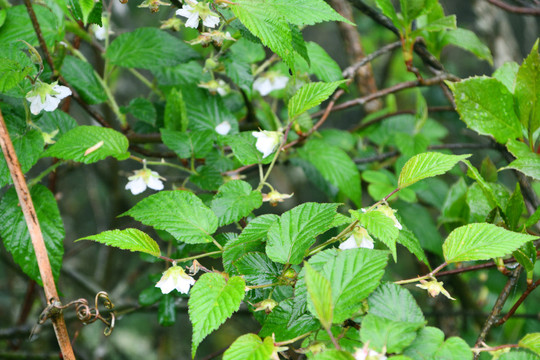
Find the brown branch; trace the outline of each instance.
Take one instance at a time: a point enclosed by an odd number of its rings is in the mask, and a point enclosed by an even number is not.
[[[517,309],[533,290],[540,286],[540,280],[538,280],[534,283],[529,285],[525,291],[516,302],[506,315],[505,315],[494,325],[499,326],[503,324],[514,314]]]
[[[487,0],[489,3],[504,10],[509,12],[523,15],[527,15],[540,16],[540,9],[535,8],[531,8],[521,7],[511,5],[499,0]]]
[[[51,56],[43,36],[35,13],[30,0],[23,0],[32,23],[41,48],[45,56],[46,60],[54,75],[54,64]]]
[[[46,299],[58,301],[58,295],[48,256],[40,226],[34,206],[16,153],[10,138],[2,113],[0,112],[0,144],[15,187],[32,242],[45,292]],[[70,360],[75,358],[65,323],[61,313],[56,316],[51,318],[52,320],[57,339],[64,358]]]
[[[518,266],[511,274],[505,286],[497,299],[493,308],[485,322],[483,327],[476,341],[475,346],[481,345],[484,341],[488,333],[493,326],[496,322],[496,318],[499,316],[501,311],[513,288],[516,284],[518,280],[522,270],[522,266]],[[480,353],[475,353],[474,360],[478,359]]]
[[[344,77],[348,78],[352,78],[358,69],[364,66],[376,58],[401,46],[401,41],[396,41],[396,42],[388,44],[371,53],[356,63],[346,68],[342,73]]]

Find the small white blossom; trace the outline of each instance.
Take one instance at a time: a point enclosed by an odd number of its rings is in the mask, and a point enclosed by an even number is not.
[[[167,294],[175,289],[181,293],[188,294],[190,287],[196,282],[193,278],[185,273],[185,272],[180,266],[174,265],[165,271],[159,281],[155,286],[161,289],[163,294]]]
[[[268,202],[273,206],[277,206],[278,203],[282,202],[287,199],[291,198],[294,194],[293,193],[289,194],[282,194],[275,190],[271,190],[268,194],[262,194],[262,198],[263,202]]]
[[[204,88],[208,90],[213,96],[217,93],[221,96],[225,96],[230,90],[230,88],[228,84],[224,81],[221,79],[217,79],[219,80],[211,80],[205,83],[202,83],[198,84],[198,87]]]
[[[219,24],[220,20],[218,16],[210,10],[208,3],[199,3],[194,0],[187,0],[185,4],[181,7],[183,8],[176,11],[177,15],[188,18],[185,24],[187,28],[188,27],[193,28],[197,28],[199,23],[199,18],[201,18],[204,26],[212,28]]]
[[[226,135],[230,132],[231,128],[231,124],[227,121],[223,121],[215,127],[215,131],[219,134],[222,135]]]
[[[366,347],[358,349],[357,349],[353,356],[354,356],[355,360],[386,360],[387,358],[386,356]]]
[[[443,282],[439,282],[433,277],[431,277],[429,281],[424,280],[420,280],[421,284],[417,284],[416,286],[422,289],[427,290],[428,294],[432,297],[436,297],[437,296],[441,293],[448,298],[452,300],[456,300],[448,293],[447,289],[446,291],[443,286],[444,284]]]
[[[263,158],[265,158],[274,152],[280,143],[282,135],[280,132],[274,131],[267,131],[263,130],[258,132],[252,132],[252,135],[257,138],[256,145],[257,150],[263,154]]]
[[[361,227],[355,227],[352,234],[347,240],[340,244],[339,249],[344,250],[357,248],[361,248],[374,249],[374,242],[373,240],[365,228]]]
[[[26,98],[30,103],[30,109],[32,114],[37,115],[43,110],[50,112],[56,110],[61,100],[66,97],[72,94],[71,90],[67,87],[59,85],[55,82],[51,84],[43,83],[38,81],[30,92],[27,93]]]
[[[131,191],[133,195],[139,194],[145,191],[147,187],[154,190],[163,190],[164,186],[161,180],[162,179],[158,173],[146,168],[140,170],[136,170],[134,175],[131,176],[127,179],[131,180],[126,185],[125,189]]]
[[[259,92],[263,96],[268,95],[271,91],[278,90],[285,88],[289,80],[288,76],[284,76],[277,72],[270,71],[255,80],[253,84],[253,89]]]
[[[394,214],[397,211],[387,206],[389,205],[382,205],[378,207],[377,208],[376,210],[381,212],[388,217],[394,222],[394,225],[397,229],[402,230],[402,226],[397,219]]]

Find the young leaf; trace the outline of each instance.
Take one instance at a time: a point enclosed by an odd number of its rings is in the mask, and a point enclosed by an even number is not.
[[[386,216],[383,212],[375,210],[366,212],[351,210],[351,215],[358,219],[360,225],[367,229],[370,234],[374,236],[386,245],[390,249],[394,259],[394,261],[397,261],[396,246],[396,241],[399,235],[399,231],[394,222],[390,217]]]
[[[268,233],[268,239],[266,249],[268,257],[274,261],[284,264],[300,264],[304,258],[306,250],[315,242],[315,237],[329,229],[335,216],[338,204],[330,204],[304,203],[282,214],[280,220],[272,225]]]
[[[61,136],[59,140],[43,153],[41,157],[54,157],[66,160],[71,160],[88,164],[93,163],[111,156],[121,160],[126,160],[129,156],[128,148],[129,144],[128,139],[121,133],[112,129],[95,126],[78,126]]]
[[[426,152],[415,156],[408,160],[403,167],[400,174],[398,182],[398,187],[402,189],[426,178],[444,174],[453,168],[458,162],[472,156],[470,155],[446,155],[441,153],[431,152]]]
[[[269,360],[274,350],[274,343],[271,337],[267,337],[263,340],[254,334],[245,334],[236,339],[232,345],[226,350],[223,356],[223,360],[243,360],[247,359],[256,360]]]
[[[483,223],[476,223],[460,227],[451,232],[443,244],[443,251],[444,257],[447,263],[476,260],[486,260],[507,255],[518,248],[526,242],[537,239],[537,237],[530,235],[517,233],[509,231],[491,224]]]
[[[406,289],[392,283],[383,283],[368,297],[369,313],[375,315],[392,320],[414,323],[424,322],[425,319],[420,308],[411,293]]]
[[[192,244],[211,242],[212,240],[211,234],[215,232],[218,226],[218,219],[210,209],[204,205],[202,201],[193,193],[186,191],[179,190],[177,191],[162,191],[146,198],[141,201],[131,209],[120,216],[128,215],[141,222],[146,225],[152,226],[157,229],[167,231],[179,241]]]
[[[299,89],[290,100],[288,106],[288,112],[290,120],[293,121],[298,116],[304,112],[320,104],[327,99],[328,99],[339,85],[347,81],[345,80],[341,80],[330,83],[316,82],[306,84]]]
[[[136,251],[146,253],[157,257],[161,255],[161,254],[158,244],[147,234],[137,229],[130,228],[123,230],[115,230],[107,231],[94,235],[81,238],[75,241],[86,240],[91,240],[110,246],[116,247],[125,250]]]
[[[515,169],[537,180],[540,180],[540,156],[537,154],[531,151],[527,145],[521,142],[514,140],[509,140],[506,145],[507,148],[517,159],[512,162],[507,166],[500,169],[501,170],[511,169]]]
[[[418,239],[413,232],[408,229],[409,228],[404,227],[403,229],[399,231],[399,235],[396,241],[405,247],[421,261],[427,266],[430,267],[430,266],[425,253]]]
[[[519,69],[519,65],[515,62],[506,62],[498,68],[493,74],[492,76],[506,86],[511,93],[514,93],[515,87],[516,77]]]
[[[12,138],[13,145],[15,150],[23,172],[24,174],[28,171],[36,164],[39,159],[44,146],[44,142],[42,134],[38,130],[32,129],[28,129],[24,124],[20,129],[20,131],[10,131],[10,135]],[[0,151],[0,187],[12,182],[10,172],[2,152]],[[9,126],[9,118],[6,117]]]
[[[376,4],[379,9],[381,9],[382,13],[389,18],[396,27],[400,28],[402,26],[401,25],[394,7],[391,0],[376,0]]]
[[[524,202],[519,183],[516,183],[516,187],[514,191],[507,204],[505,212],[506,215],[508,228],[513,231],[519,230],[518,226],[522,215],[525,208]]]
[[[192,357],[194,357],[197,349],[203,339],[227,320],[232,314],[238,310],[245,293],[245,283],[243,279],[235,276],[228,279],[228,281],[221,275],[217,273],[206,273],[199,278],[191,290],[190,297],[188,303],[190,319],[193,325],[192,350]]]
[[[443,33],[441,42],[443,47],[449,44],[454,45],[472,53],[480,59],[488,61],[492,66],[493,60],[491,52],[488,46],[485,45],[477,36],[474,32],[466,29],[458,28],[456,29],[450,30]]]
[[[321,46],[314,42],[308,42],[307,45],[308,56],[310,60],[310,71],[317,76],[320,80],[328,83],[330,82],[337,81],[343,79],[342,72],[339,66],[328,54]]]
[[[333,312],[334,323],[340,323],[354,315],[362,306],[362,302],[379,284],[388,260],[388,253],[385,251],[358,248],[339,252],[336,256],[332,257],[325,263],[321,272],[328,280],[331,285]]]
[[[536,333],[530,333],[528,334],[519,341],[519,345],[520,347],[528,349],[536,353],[536,355],[540,356],[540,333],[538,332]]]
[[[124,67],[149,69],[161,66],[173,66],[199,57],[199,55],[188,45],[178,38],[173,36],[166,32],[156,28],[139,28],[131,32],[122,34],[112,41],[105,54],[105,56],[112,64]]]
[[[521,123],[528,133],[530,138],[540,126],[540,55],[538,51],[539,40],[537,40],[530,53],[519,68],[516,79],[515,88],[515,97],[517,104],[518,112]],[[535,139],[529,138],[529,141],[534,143]]]
[[[322,275],[311,267],[310,263],[305,263],[305,270],[306,268],[305,278],[308,294],[308,308],[319,320],[324,328],[328,330],[332,324],[333,318],[333,313],[332,292],[330,282]]]
[[[241,180],[233,180],[226,183],[220,187],[212,202],[211,207],[212,210],[218,218],[219,226],[227,225],[249,215],[253,210],[259,208],[262,204],[262,196],[260,191],[254,191],[248,183]]]
[[[369,342],[371,348],[380,352],[385,348],[388,353],[401,352],[414,341],[417,335],[417,330],[424,326],[424,322],[419,322],[415,323],[396,321],[381,317],[371,314],[367,314],[362,321],[362,326],[360,332],[362,342]]]
[[[315,167],[325,180],[335,186],[357,206],[361,206],[361,194],[360,175],[357,166],[351,159],[347,153],[335,146],[330,145],[324,141],[316,139],[308,141],[303,148],[299,149],[299,153],[302,158],[308,161]]]
[[[513,96],[509,91],[506,86],[495,79],[484,77],[473,77],[450,85],[455,97],[456,105],[461,118],[467,125],[470,128],[484,135],[492,135],[497,142],[504,144],[509,140],[515,139],[521,137],[521,124],[514,111],[514,101]]]
[[[7,251],[12,255],[14,260],[30,278],[41,284],[41,278],[35,253],[23,213],[19,205],[17,194],[14,188],[10,188],[2,197],[0,201],[0,216],[3,224],[0,228],[0,236]],[[35,207],[37,216],[42,232],[54,278],[58,279],[62,263],[62,257],[64,252],[63,241],[65,235],[62,220],[54,195],[43,185],[37,184],[31,188],[30,194]]]
[[[467,343],[462,339],[458,337],[450,337],[444,342],[434,355],[434,359],[440,359],[463,360],[473,360],[473,353],[471,349]]]

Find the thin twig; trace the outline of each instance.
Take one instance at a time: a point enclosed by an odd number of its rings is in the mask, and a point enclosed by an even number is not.
[[[540,286],[540,280],[537,280],[536,282],[528,286],[524,293],[523,293],[513,306],[506,315],[505,315],[494,325],[499,326],[503,324],[514,314],[517,309],[533,290]]]
[[[10,138],[2,113],[0,112],[0,144],[14,184],[28,229],[37,261],[45,293],[46,299],[58,300],[58,295],[51,267],[37,215],[16,153]],[[61,313],[56,316],[51,317],[58,342],[64,358],[70,360],[75,358],[65,323]]]
[[[536,8],[532,8],[520,7],[511,5],[499,0],[487,0],[489,3],[502,9],[509,12],[524,15],[529,15],[540,16],[540,9]]]
[[[358,69],[364,66],[376,58],[401,46],[401,42],[397,40],[396,42],[388,44],[380,48],[366,56],[358,62],[346,68],[342,73],[345,78],[352,78]]]

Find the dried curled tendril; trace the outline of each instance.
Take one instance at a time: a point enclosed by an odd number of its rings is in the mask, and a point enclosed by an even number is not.
[[[95,295],[95,305],[93,308],[89,306],[88,301],[83,298],[72,301],[65,305],[62,305],[60,301],[52,298],[49,300],[49,304],[40,315],[38,323],[41,324],[45,323],[47,319],[56,317],[65,309],[75,304],[75,307],[78,319],[85,325],[92,323],[99,319],[101,321],[107,326],[104,331],[104,336],[109,336],[114,329],[115,321],[114,305],[106,292],[101,291]],[[100,313],[98,307],[100,298],[103,300],[103,304],[108,311],[108,318],[103,317]]]

